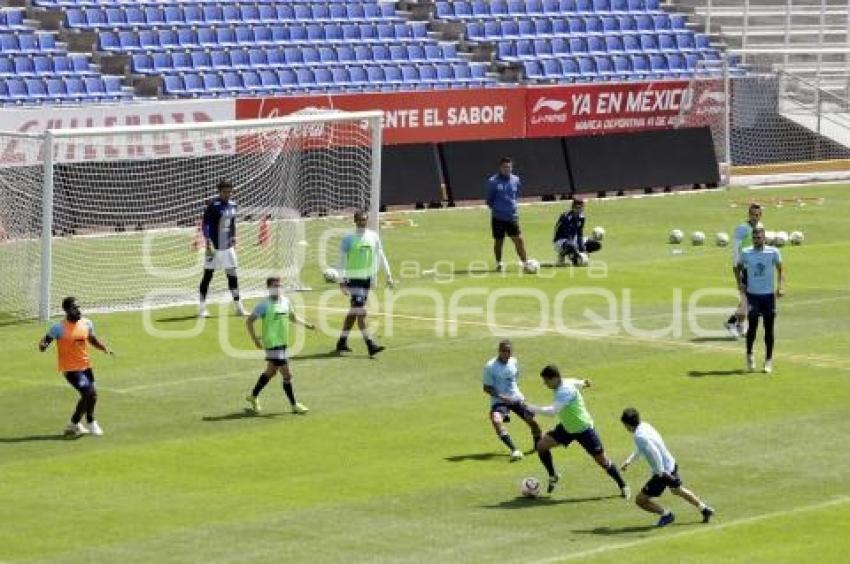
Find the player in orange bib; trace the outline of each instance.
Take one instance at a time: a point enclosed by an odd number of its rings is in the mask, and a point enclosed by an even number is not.
[[[97,400],[97,392],[95,386],[95,378],[92,370],[88,352],[88,343],[109,355],[114,353],[95,336],[93,324],[89,319],[82,317],[80,309],[74,297],[65,297],[61,304],[66,316],[65,320],[53,324],[39,343],[39,351],[44,352],[53,340],[57,340],[58,368],[63,372],[68,383],[78,391],[80,397],[70,421],[64,432],[65,436],[76,437],[89,433],[95,436],[101,436],[103,432],[94,417],[94,411]],[[85,414],[87,426],[83,425],[81,421]]]

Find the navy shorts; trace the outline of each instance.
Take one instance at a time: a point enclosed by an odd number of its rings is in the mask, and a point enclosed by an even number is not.
[[[748,314],[751,315],[766,317],[776,315],[776,299],[774,294],[755,294],[747,293],[748,309]]]
[[[664,476],[654,475],[649,479],[640,492],[649,497],[658,497],[664,492],[667,487],[673,488],[677,488],[681,487],[682,483],[681,479],[678,474],[678,465],[676,465],[669,478]]]
[[[590,428],[576,434],[570,433],[564,428],[562,424],[558,424],[554,429],[546,433],[565,447],[569,446],[573,441],[577,441],[585,450],[589,455],[594,456],[604,451],[604,448],[599,437],[594,428]]]
[[[95,388],[95,378],[92,369],[89,368],[81,371],[69,371],[64,373],[66,381],[80,393],[84,393]]]
[[[346,287],[350,295],[350,306],[353,308],[361,308],[365,306],[368,298],[368,294],[371,286],[371,280],[365,279],[351,279],[346,283]]]
[[[521,233],[520,227],[517,220],[508,221],[499,219],[492,217],[491,222],[492,237],[495,239],[503,239],[506,235],[510,237],[518,237]]]
[[[275,347],[265,350],[266,354],[265,358],[269,362],[273,363],[275,367],[285,366],[288,362],[285,345],[280,347]]]
[[[502,415],[504,423],[510,421],[509,413],[513,412],[524,420],[532,419],[535,415],[522,404],[514,404],[496,403],[491,406],[490,413],[498,412]]]

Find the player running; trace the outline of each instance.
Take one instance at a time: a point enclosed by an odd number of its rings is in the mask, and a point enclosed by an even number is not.
[[[65,320],[52,324],[47,333],[38,344],[39,350],[43,353],[55,339],[57,343],[58,369],[64,373],[66,381],[81,395],[74,412],[64,432],[65,436],[76,438],[84,434],[90,433],[94,436],[103,436],[103,431],[95,418],[95,407],[98,399],[94,376],[87,348],[88,344],[112,356],[113,352],[96,337],[92,321],[82,316],[79,306],[74,297],[65,297],[62,302],[62,308],[66,315]],[[80,422],[85,415],[86,427]]]
[[[657,526],[662,527],[675,522],[675,514],[654,502],[651,498],[660,496],[668,486],[671,492],[685,500],[699,510],[703,518],[703,522],[707,524],[715,513],[714,509],[708,506],[693,493],[682,485],[682,481],[678,473],[678,464],[666,446],[659,432],[647,422],[642,422],[638,410],[634,408],[627,408],[622,413],[621,420],[627,431],[633,434],[636,449],[621,466],[623,472],[640,456],[645,457],[653,474],[636,497],[635,503],[646,511],[660,515]]]
[[[594,240],[585,240],[583,233],[586,219],[584,213],[584,201],[580,199],[573,199],[570,210],[564,212],[559,216],[554,229],[553,243],[556,254],[556,265],[561,266],[565,265],[568,258],[573,265],[580,265],[583,261],[583,254],[592,253],[601,250],[601,242]]]
[[[732,250],[733,256],[732,269],[737,285],[738,267],[741,251],[753,245],[752,233],[754,228],[763,227],[760,221],[762,214],[762,207],[756,203],[749,205],[747,221],[737,226],[733,234]],[[748,310],[746,293],[741,291],[737,309],[728,319],[724,325],[730,336],[736,339],[744,335],[743,322],[747,315]]]

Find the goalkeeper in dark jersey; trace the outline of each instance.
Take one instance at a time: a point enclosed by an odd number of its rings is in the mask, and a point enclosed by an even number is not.
[[[582,266],[587,263],[587,254],[601,250],[601,243],[594,239],[585,240],[583,230],[585,225],[584,202],[580,199],[574,199],[570,210],[564,212],[559,216],[555,225],[553,241],[557,259],[555,263],[559,266],[565,265],[568,259],[573,265]]]
[[[228,180],[221,180],[217,186],[219,195],[208,204],[205,210],[202,223],[202,229],[206,247],[204,266],[204,273],[199,287],[200,296],[199,317],[209,317],[206,307],[206,299],[210,283],[216,269],[224,269],[226,274],[230,291],[234,301],[235,313],[243,317],[246,313],[240,299],[237,274],[236,270],[238,265],[235,249],[236,238],[235,223],[237,209],[236,205],[230,198],[233,191],[233,186]]]

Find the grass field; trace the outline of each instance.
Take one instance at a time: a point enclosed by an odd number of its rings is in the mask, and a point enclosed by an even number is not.
[[[43,324],[7,324],[0,329],[0,561],[119,562],[558,562],[562,561],[747,562],[845,562],[850,543],[850,448],[850,293],[846,221],[850,213],[850,186],[717,192],[588,202],[588,224],[606,227],[605,247],[589,269],[543,268],[539,276],[484,271],[492,266],[487,214],[481,208],[412,214],[416,226],[384,230],[385,245],[400,283],[394,294],[379,289],[371,299],[378,336],[389,350],[370,361],[359,338],[350,340],[356,352],[345,359],[329,355],[346,301],[314,276],[315,291],[296,295],[305,315],[328,329],[308,335],[292,364],[298,398],[312,409],[305,417],[290,414],[277,380],[263,392],[264,416],[244,417],[241,401],[262,367],[261,355],[251,351],[242,321],[223,309],[196,329],[193,307],[93,316],[99,335],[119,352],[115,359],[93,352],[100,393],[98,418],[107,435],[67,441],[60,436],[76,397],[55,370],[55,352],[36,353]],[[546,475],[535,455],[513,464],[487,422],[487,399],[481,391],[481,368],[502,336],[512,336],[523,373],[522,390],[536,404],[551,400],[536,374],[549,361],[595,382],[585,396],[608,454],[620,462],[631,452],[631,438],[617,421],[621,409],[634,404],[662,433],[679,462],[684,482],[718,509],[715,521],[703,526],[696,511],[668,494],[661,500],[678,514],[675,525],[654,530],[654,517],[621,500],[613,483],[577,446],[555,451],[555,461],[564,478],[553,496],[530,500],[517,496],[521,477]],[[806,244],[782,249],[788,272],[788,295],[780,301],[774,375],[743,373],[743,344],[715,335],[735,299],[709,294],[697,305],[725,309],[697,317],[702,330],[676,318],[675,296],[686,306],[700,288],[730,289],[730,250],[682,245],[680,254],[665,241],[669,228],[728,232],[743,219],[750,198],[764,202],[767,229],[806,232]],[[523,206],[520,217],[532,257],[550,259],[550,231],[561,203]],[[650,474],[643,460],[625,474],[635,492]],[[525,426],[512,422],[513,436],[525,450],[531,445]]]

